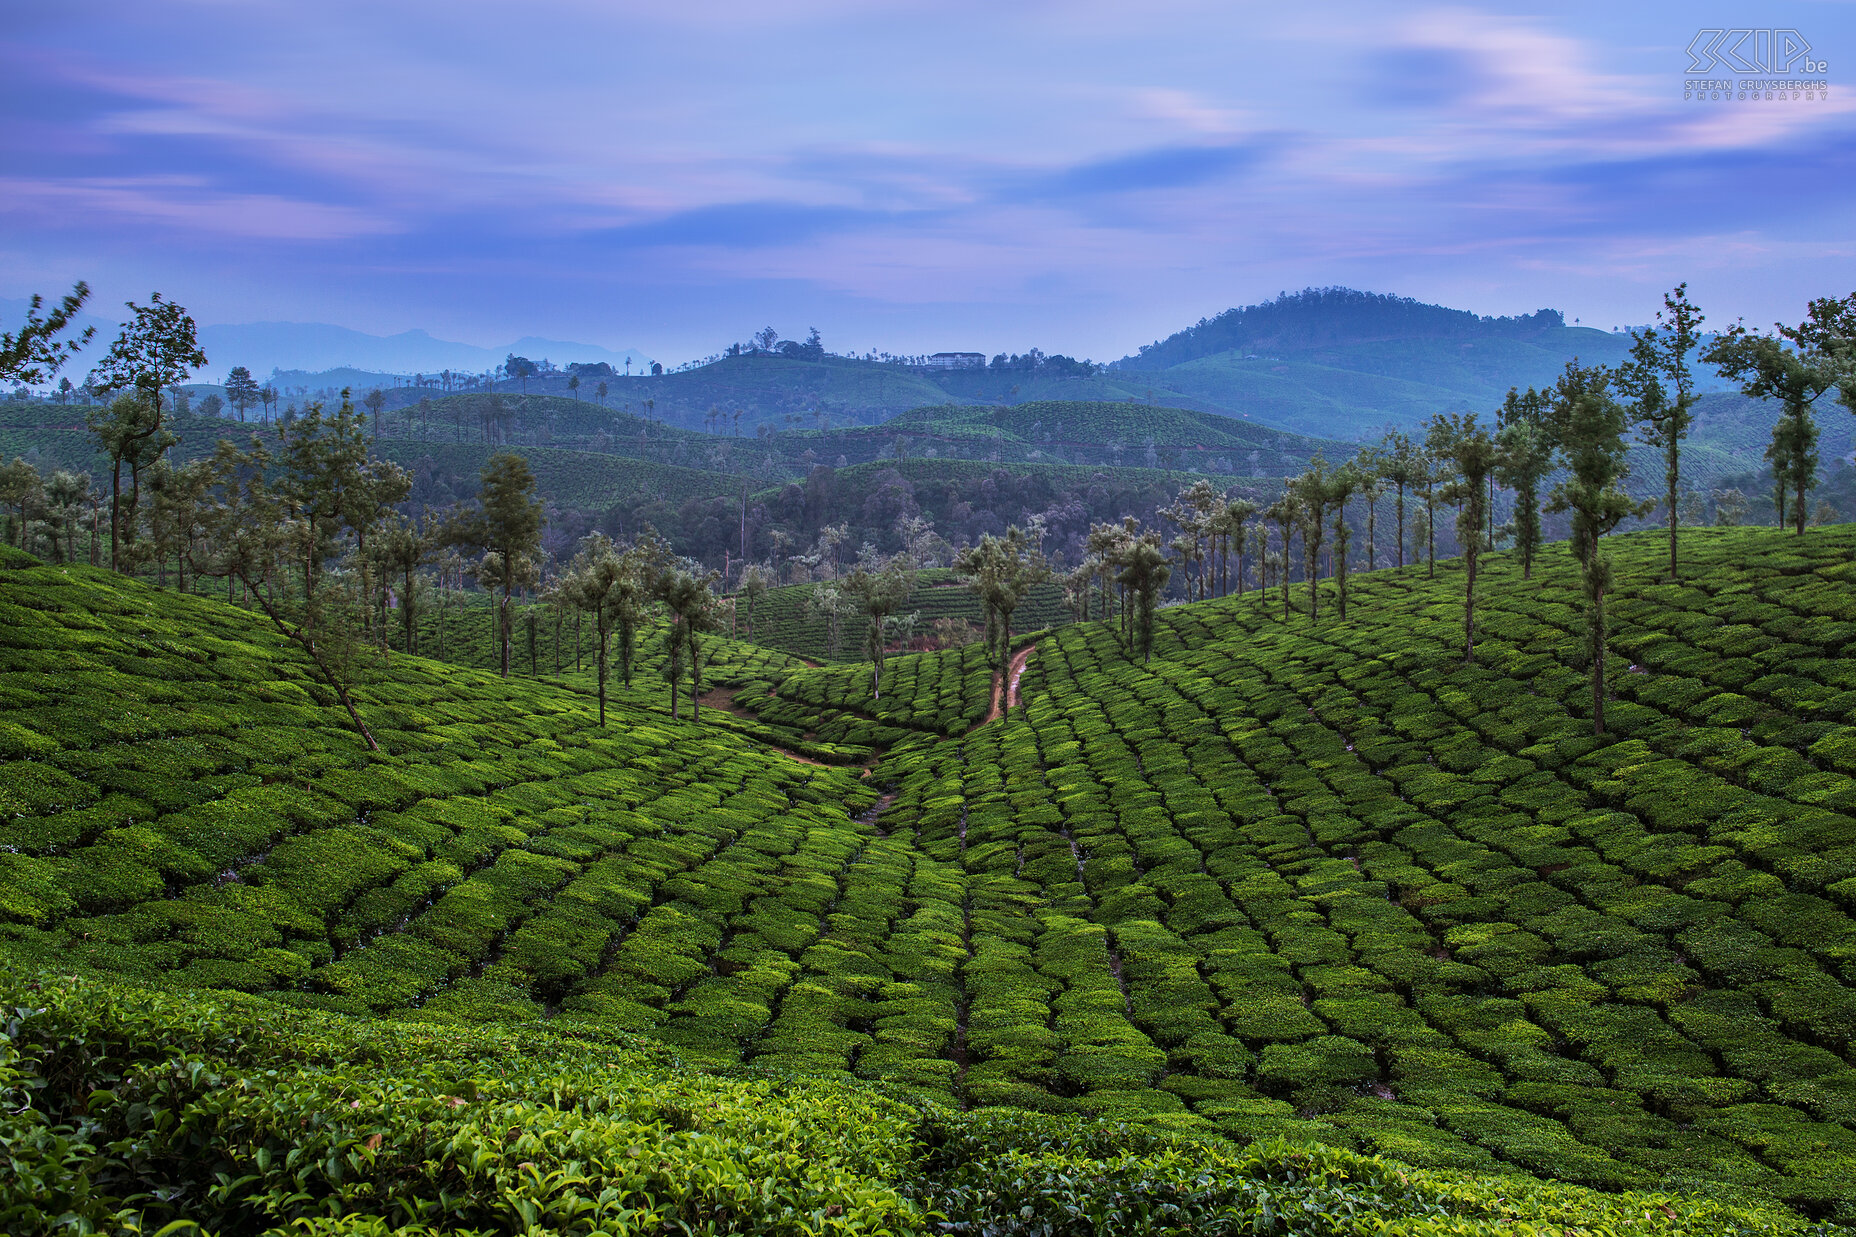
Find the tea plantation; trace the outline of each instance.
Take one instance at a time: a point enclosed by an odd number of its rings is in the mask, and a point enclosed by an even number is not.
[[[808,605],[816,585],[804,584],[771,588],[755,603],[751,637],[759,643],[813,661],[857,661],[862,655],[869,620],[858,613],[844,616],[839,644],[835,651],[829,646],[823,618],[816,616]],[[977,638],[984,621],[979,599],[963,585],[953,569],[931,568],[918,571],[915,587],[901,613],[918,615],[915,636],[931,638],[936,619],[964,620]],[[1049,626],[1072,621],[1061,585],[1046,580],[1035,585],[1014,615],[1014,632]],[[749,629],[746,599],[736,598],[737,630],[745,635]]]
[[[1462,664],[1460,569],[1356,574],[1346,623],[1283,611],[1280,591],[1162,610],[1152,664],[1134,664],[1100,622],[1035,633],[1019,708],[985,725],[993,680],[978,648],[892,658],[880,701],[863,666],[803,667],[741,647],[716,661],[758,722],[705,709],[701,726],[669,719],[648,666],[602,731],[581,673],[521,680],[399,654],[362,672],[355,697],[384,750],[367,753],[299,655],[250,612],[93,571],[0,556],[0,1156],[0,1229],[346,1233],[1781,1233],[1856,1219],[1856,729],[1856,673],[1840,654],[1856,633],[1856,531],[1689,533],[1685,582],[1658,584],[1656,536],[1618,538],[1609,736],[1591,737],[1574,565],[1556,546],[1526,584],[1504,555],[1487,560],[1476,663]],[[870,757],[870,776],[822,760]]]

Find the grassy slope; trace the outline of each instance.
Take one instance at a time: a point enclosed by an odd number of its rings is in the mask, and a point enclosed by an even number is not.
[[[731,731],[808,758],[836,764],[861,762],[871,756],[867,736],[851,739],[845,726],[834,728],[831,741],[817,741],[818,726],[810,717],[758,719],[732,702],[733,695],[764,696],[779,677],[805,663],[798,657],[770,646],[712,633],[702,639],[702,696],[715,711],[701,714],[705,725]],[[544,605],[516,605],[511,654],[512,677],[541,681],[597,700],[596,643],[592,622],[583,615],[576,631],[575,616]],[[417,627],[420,653],[450,664],[495,671],[500,661],[493,605],[483,594],[463,594],[464,603],[448,602],[442,612],[428,595]],[[615,634],[610,653],[608,695],[632,709],[669,715],[668,656],[663,641],[668,625],[657,618],[647,622],[635,638],[633,680],[628,689],[623,682]],[[687,715],[688,671],[683,668],[681,714]],[[402,634],[397,627],[391,636],[395,647],[401,647]]]
[[[1853,1156],[1851,942],[1848,696],[1834,654],[1851,633],[1844,584],[1856,538],[1826,529],[1798,543],[1756,530],[1694,536],[1698,589],[1648,585],[1654,539],[1622,541],[1619,655],[1618,737],[1599,745],[1581,734],[1568,565],[1556,554],[1525,590],[1496,559],[1480,666],[1455,665],[1456,573],[1428,586],[1416,571],[1357,578],[1352,620],[1311,631],[1248,598],[1168,611],[1154,668],[1128,667],[1099,623],[1047,635],[1030,664],[1026,713],[962,738],[901,740],[879,771],[900,793],[875,824],[849,818],[874,792],[735,737],[638,712],[608,735],[591,734],[583,696],[544,684],[510,684],[404,657],[362,695],[392,753],[370,763],[305,681],[298,661],[240,612],[88,573],[37,567],[0,571],[5,697],[1,892],[19,949],[175,981],[256,988],[292,1005],[395,1012],[438,1023],[556,1013],[558,1024],[638,1030],[700,1059],[891,1079],[927,1096],[1134,1118],[1193,1136],[1289,1133],[1475,1172],[1523,1169],[1616,1186],[1692,1177],[1753,1185],[1813,1206],[1847,1198]],[[925,655],[898,679],[940,694],[971,677],[957,655]],[[787,696],[842,672],[800,671],[780,689]]]
[[[1518,1178],[1424,1171],[1331,1149],[1268,1142],[1245,1149],[1133,1127],[987,1111],[964,1113],[855,1085],[779,1074],[720,1077],[690,1070],[619,1035],[555,1028],[459,1028],[287,1011],[235,994],[166,994],[50,973],[0,972],[0,997],[9,1009],[0,1118],[10,1172],[0,1176],[0,1220],[9,1232],[264,1232],[335,1237],[704,1233],[786,1237],[1032,1232],[1420,1237],[1496,1237],[1503,1234],[1827,1235],[1776,1208],[1685,1193],[1608,1195]]]
[[[665,887],[689,869],[736,873],[735,892],[790,893],[815,912],[816,874],[839,868],[873,831],[848,819],[874,796],[848,774],[804,764],[715,724],[699,729],[622,702],[611,728],[600,733],[585,693],[397,656],[356,693],[386,751],[370,759],[282,642],[244,612],[75,569],[29,568],[2,572],[6,713],[0,728],[4,914],[27,944],[81,940],[66,956],[135,974],[171,974],[179,982],[282,991],[279,998],[338,1009],[419,1008],[438,1018],[538,1013],[543,1003],[594,1004],[594,977],[671,975],[705,955],[704,932],[690,928]]]
[[[1756,529],[1691,533],[1692,585],[1654,585],[1655,536],[1620,539],[1612,738],[1592,740],[1577,656],[1576,575],[1558,547],[1529,586],[1503,556],[1486,581],[1478,666],[1461,667],[1459,571],[1357,575],[1350,622],[1281,622],[1277,595],[1167,610],[1152,671],[1129,667],[1099,623],[1065,628],[1041,642],[1025,680],[1029,713],[952,743],[921,739],[894,748],[877,775],[901,786],[886,821],[917,830],[922,854],[964,869],[977,951],[965,972],[971,1064],[960,1083],[973,1100],[1209,1122],[1233,1134],[1295,1129],[1426,1163],[1518,1167],[1592,1182],[1637,1183],[1687,1173],[1760,1185],[1800,1199],[1847,1199],[1856,1155],[1856,921],[1855,683],[1839,656],[1856,631],[1847,585],[1856,535],[1838,528],[1796,540]],[[784,683],[782,697],[804,694],[810,670]],[[853,712],[876,708],[854,690],[838,702]]]

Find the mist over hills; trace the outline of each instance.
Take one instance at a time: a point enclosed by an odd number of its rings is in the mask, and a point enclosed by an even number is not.
[[[201,379],[218,379],[234,365],[243,365],[261,379],[277,371],[323,380],[314,385],[328,385],[333,371],[350,370],[368,377],[385,378],[452,371],[474,374],[495,369],[510,353],[564,365],[570,362],[607,363],[618,369],[648,370],[653,359],[635,349],[613,350],[592,344],[529,336],[492,348],[437,338],[419,328],[384,337],[329,323],[265,321],[240,324],[202,324],[198,329],[199,342],[210,362]],[[72,369],[77,377],[101,355],[120,327],[120,319],[86,311],[77,317],[74,329],[95,328],[97,338]],[[24,298],[0,298],[0,313],[8,323],[24,318],[30,302]]]
[[[384,337],[323,323],[261,322],[248,324],[204,326],[200,331],[201,346],[217,366],[244,365],[259,376],[277,370],[321,371],[345,367],[387,374],[432,374],[445,370],[472,373],[494,370],[511,353],[536,360],[549,359],[562,366],[569,362],[605,363],[622,370],[629,359],[633,369],[648,369],[652,359],[634,349],[615,351],[589,344],[528,336],[499,347],[483,347],[436,338],[421,329]]]
[[[1107,367],[1094,368],[1037,350],[994,356],[986,365],[949,369],[788,346],[736,348],[707,362],[651,376],[644,353],[530,336],[493,349],[443,340],[419,329],[384,337],[328,324],[275,322],[203,326],[199,336],[211,363],[200,377],[210,384],[236,364],[272,381],[292,398],[327,398],[340,388],[384,388],[393,407],[434,395],[440,371],[473,375],[493,371],[509,353],[566,364],[605,362],[613,374],[571,387],[566,371],[495,381],[495,391],[583,398],[678,428],[748,434],[837,425],[877,426],[914,409],[952,405],[1012,407],[1040,400],[1138,404],[1226,417],[1312,438],[1347,441],[1376,438],[1389,427],[1412,429],[1437,412],[1492,411],[1510,387],[1548,386],[1570,360],[1615,364],[1628,354],[1629,335],[1572,324],[1555,308],[1511,317],[1490,317],[1395,295],[1322,287],[1224,311],[1147,345]],[[1711,373],[1701,374],[1702,390],[1729,390]],[[97,317],[99,350],[116,325]],[[17,318],[25,303],[0,301],[0,311]]]

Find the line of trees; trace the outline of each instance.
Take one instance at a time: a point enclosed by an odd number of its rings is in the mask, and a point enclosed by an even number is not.
[[[629,545],[598,534],[555,570],[540,547],[545,514],[526,463],[501,453],[483,469],[477,501],[416,525],[399,509],[410,487],[405,471],[373,457],[365,417],[346,393],[332,412],[317,404],[241,447],[222,441],[212,458],[176,465],[168,393],[206,362],[187,311],[157,294],[133,314],[86,384],[111,398],[87,420],[110,469],[103,495],[83,473],[40,474],[22,461],[0,468],[0,504],[9,543],[44,545],[58,561],[76,561],[87,530],[89,560],[126,571],[152,570],[157,583],[223,576],[231,597],[258,605],[311,657],[344,705],[345,632],[386,656],[389,608],[400,609],[403,649],[415,649],[423,572],[493,592],[499,672],[512,671],[515,598],[539,588],[560,615],[595,626],[602,720],[606,710],[608,640],[616,635],[622,677],[630,684],[638,632],[661,614],[672,714],[681,715],[686,670],[690,716],[699,717],[705,639],[720,628],[717,575],[675,555],[647,526]],[[1679,579],[1682,447],[1692,424],[1699,366],[1710,366],[1782,409],[1768,448],[1776,508],[1801,536],[1819,465],[1815,408],[1830,394],[1856,412],[1856,296],[1812,300],[1801,323],[1759,333],[1741,323],[1708,337],[1704,317],[1680,284],[1666,295],[1654,324],[1633,333],[1629,359],[1613,368],[1570,365],[1549,389],[1512,390],[1487,423],[1473,413],[1434,416],[1415,434],[1394,433],[1335,464],[1318,455],[1267,504],[1197,480],[1158,512],[1171,534],[1131,518],[1090,525],[1083,561],[1060,578],[1074,614],[1112,619],[1131,656],[1151,657],[1155,611],[1172,583],[1190,601],[1280,587],[1285,618],[1294,611],[1290,582],[1300,571],[1309,621],[1319,624],[1326,603],[1345,621],[1356,517],[1363,514],[1367,570],[1376,569],[1381,501],[1391,499],[1397,567],[1413,552],[1435,576],[1437,520],[1451,511],[1464,560],[1463,659],[1475,660],[1477,591],[1485,552],[1511,543],[1528,579],[1544,538],[1544,514],[1566,515],[1586,594],[1595,728],[1602,732],[1609,567],[1604,537],[1655,506],[1626,494],[1628,435],[1663,453],[1669,580]],[[987,654],[1003,676],[1009,663],[1014,613],[1033,587],[1053,576],[1040,517],[954,550],[913,515],[902,552],[886,559],[866,546],[853,570],[839,576],[844,527],[826,526],[815,549],[790,559],[829,577],[812,611],[835,631],[847,615],[863,617],[873,696],[881,696],[887,649],[918,617],[905,613],[917,569],[945,552],[983,608]],[[21,328],[0,335],[0,378],[46,382],[90,336],[67,337],[89,290],[81,283],[49,313],[36,297]],[[228,376],[227,395],[241,415],[263,393],[242,367]],[[771,580],[757,564],[744,591],[751,633],[755,602]],[[1510,518],[1496,524],[1496,486],[1512,494]]]
[[[1767,449],[1781,524],[1805,533],[1807,495],[1819,479],[1815,407],[1830,393],[1856,413],[1856,296],[1812,300],[1801,323],[1758,333],[1739,323],[1708,340],[1701,333],[1704,318],[1681,284],[1667,294],[1653,324],[1633,333],[1629,359],[1615,367],[1569,365],[1549,390],[1511,390],[1489,425],[1472,413],[1434,415],[1416,439],[1396,432],[1336,466],[1318,454],[1265,510],[1198,481],[1162,512],[1180,531],[1168,544],[1171,565],[1185,576],[1187,600],[1229,592],[1224,568],[1236,556],[1236,592],[1243,593],[1247,522],[1261,514],[1251,559],[1259,585],[1268,591],[1273,573],[1281,582],[1285,620],[1291,612],[1289,584],[1294,539],[1300,537],[1309,621],[1320,623],[1325,577],[1339,618],[1346,618],[1351,505],[1364,498],[1370,570],[1380,495],[1395,496],[1397,565],[1404,567],[1408,515],[1433,578],[1438,508],[1455,509],[1455,534],[1464,559],[1464,660],[1475,660],[1477,586],[1483,553],[1511,542],[1529,579],[1543,539],[1543,512],[1566,515],[1585,596],[1594,730],[1604,734],[1606,605],[1613,578],[1604,538],[1627,519],[1646,517],[1659,503],[1634,499],[1625,491],[1628,437],[1663,452],[1669,581],[1680,579],[1681,450],[1693,421],[1699,362],[1740,383],[1745,395],[1778,400],[1782,408]],[[1089,580],[1098,580],[1106,618],[1110,571],[1122,585],[1152,569],[1134,566],[1144,544],[1158,553],[1161,539],[1130,521],[1092,530],[1089,560],[1066,580],[1078,618],[1088,618]],[[1150,645],[1149,618],[1124,600],[1118,609],[1143,653]],[[1498,527],[1494,518],[1494,487],[1499,483],[1514,494],[1512,516]]]

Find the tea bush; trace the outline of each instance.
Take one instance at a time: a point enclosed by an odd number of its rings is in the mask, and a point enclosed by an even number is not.
[[[1337,1149],[1298,1144],[1232,1145],[1160,1135],[1134,1126],[957,1110],[856,1085],[782,1074],[728,1077],[694,1071],[663,1050],[607,1031],[439,1026],[286,1010],[240,994],[177,994],[17,969],[0,971],[0,1156],[0,1222],[8,1233],[99,1232],[150,1233],[641,1235],[680,1232],[878,1237],[936,1233],[1388,1234],[1611,1233],[1774,1235],[1825,1231],[1739,1197],[1690,1192],[1607,1195],[1542,1182],[1410,1169]]]
[[[647,671],[600,731],[582,678],[510,679],[398,654],[363,671],[356,695],[384,750],[366,754],[299,656],[240,609],[7,552],[0,562],[0,937],[19,966],[95,970],[213,995],[175,998],[156,1021],[240,1019],[242,1051],[323,1062],[307,1072],[175,1044],[220,1083],[173,1095],[192,1125],[106,1129],[72,1106],[9,1128],[13,1157],[99,1226],[124,1209],[244,1231],[346,1215],[446,1231],[625,1231],[670,1221],[698,1230],[1027,1232],[1324,1231],[1796,1231],[1792,1219],[1746,1200],[1776,1198],[1813,1217],[1851,1217],[1856,1163],[1856,785],[1849,772],[1852,531],[1831,527],[1795,540],[1764,529],[1695,531],[1680,587],[1659,583],[1655,537],[1617,539],[1612,734],[1591,736],[1576,569],[1561,547],[1545,553],[1531,582],[1492,555],[1477,662],[1461,664],[1459,579],[1452,564],[1355,575],[1347,624],[1283,615],[1276,593],[1163,609],[1145,667],[1099,622],[1035,633],[1020,709],[984,726],[992,672],[976,649],[896,657],[880,702],[861,667],[797,668],[718,640],[718,682],[738,656],[737,715],[673,724]],[[575,1062],[624,1051],[623,1072],[750,1088],[771,1121],[852,1110],[912,1130],[885,1151],[840,1130],[849,1160],[732,1160],[695,1191],[671,1135],[587,1133]],[[524,1147],[506,1178],[448,1176],[489,1146],[467,1095],[452,1117],[419,1107],[421,1051],[436,1061],[522,1059],[489,1122],[540,1122],[567,1150]],[[299,1138],[225,1106],[257,1094],[306,1127],[290,1185],[272,1178]],[[56,1035],[80,1036],[129,990],[80,988]],[[396,1038],[416,1047],[383,1071],[343,1054]],[[180,1079],[147,1032],[145,1079]],[[858,759],[880,750],[868,779],[803,759]],[[330,1126],[341,1095],[374,1124]],[[388,1175],[354,1184],[392,1137]],[[181,1192],[132,1201],[134,1175]],[[751,1204],[729,1182],[770,1181]],[[1625,1192],[1592,1196],[1536,1177]]]

